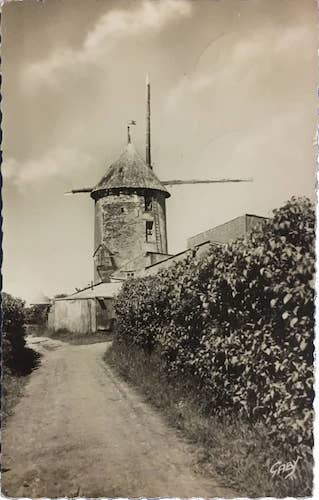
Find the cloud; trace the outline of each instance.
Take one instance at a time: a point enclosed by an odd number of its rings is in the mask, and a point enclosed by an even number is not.
[[[31,63],[25,70],[25,76],[28,82],[33,85],[41,82],[54,83],[59,75],[60,71],[66,70],[71,71],[96,62],[102,58],[119,41],[124,38],[156,33],[165,27],[168,23],[191,14],[192,6],[190,0],[163,0],[157,1],[145,0],[132,10],[111,10],[104,14],[95,25],[92,30],[88,32],[82,46],[76,50],[68,48],[56,50],[47,59]]]
[[[220,45],[214,43],[209,45],[206,52],[201,55],[201,59],[194,72],[180,79],[171,90],[166,99],[166,103],[169,107],[174,106],[183,99],[197,95],[210,89],[215,85],[225,86],[225,84],[236,83],[243,79],[246,86],[259,80],[271,76],[273,71],[277,68],[278,63],[281,65],[293,63],[298,54],[302,54],[302,58],[311,56],[309,49],[312,45],[310,41],[309,27],[304,25],[294,26],[277,29],[271,26],[251,32],[247,32],[245,37],[240,38],[237,33],[229,36],[228,40],[223,37]]]
[[[2,166],[2,173],[5,186],[10,183],[18,188],[30,183],[53,178],[63,177],[67,178],[74,171],[84,170],[90,166],[90,156],[72,148],[60,148],[52,151],[40,158],[23,161],[19,161],[12,157],[4,159]]]

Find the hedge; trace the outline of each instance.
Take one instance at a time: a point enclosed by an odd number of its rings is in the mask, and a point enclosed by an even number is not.
[[[24,325],[25,319],[25,304],[23,300],[14,297],[7,293],[2,293],[2,348],[5,366],[13,370],[16,368],[16,362],[20,352],[25,348],[25,329]]]
[[[313,205],[307,198],[292,198],[258,229],[243,238],[219,247],[214,246],[203,256],[192,255],[153,276],[129,280],[123,286],[115,305],[117,316],[116,342],[141,347],[147,356],[155,350],[161,355],[169,376],[193,377],[202,396],[205,411],[217,414],[231,413],[254,422],[263,422],[269,430],[269,436],[277,442],[308,447],[312,446],[313,360],[314,310],[315,214]]]

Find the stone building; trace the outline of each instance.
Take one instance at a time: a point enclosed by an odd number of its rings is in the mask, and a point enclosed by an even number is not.
[[[167,256],[166,200],[170,195],[167,190],[161,183],[152,170],[137,152],[130,140],[125,150],[119,158],[109,168],[101,180],[92,190],[90,194],[95,203],[94,254],[94,283],[101,281],[108,282],[114,274],[124,277],[131,277],[137,271],[145,267],[147,262],[156,261]]]

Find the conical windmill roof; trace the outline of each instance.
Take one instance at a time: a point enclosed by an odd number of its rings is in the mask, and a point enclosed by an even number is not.
[[[108,169],[106,173],[98,184],[93,189],[91,192],[91,197],[95,198],[98,192],[111,189],[131,188],[146,189],[150,189],[164,192],[166,197],[171,196],[167,190],[156,176],[151,168],[149,168],[143,159],[135,149],[132,143],[129,143],[122,154]]]

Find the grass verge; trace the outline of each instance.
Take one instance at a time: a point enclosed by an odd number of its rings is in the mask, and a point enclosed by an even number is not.
[[[190,380],[168,377],[163,361],[158,354],[145,355],[143,351],[114,342],[105,354],[105,361],[119,376],[139,390],[147,401],[163,413],[169,424],[182,431],[183,435],[198,448],[198,467],[204,472],[216,478],[218,476],[220,483],[237,491],[240,496],[257,497],[268,496],[282,498],[287,496],[298,497],[310,496],[312,491],[313,473],[312,451],[308,449],[289,449],[275,445],[268,437],[265,426],[240,421],[234,417],[209,415],[204,407],[203,394],[199,393]],[[270,469],[277,462],[286,463],[294,461],[299,457],[294,477],[286,478],[288,471],[272,476]]]

